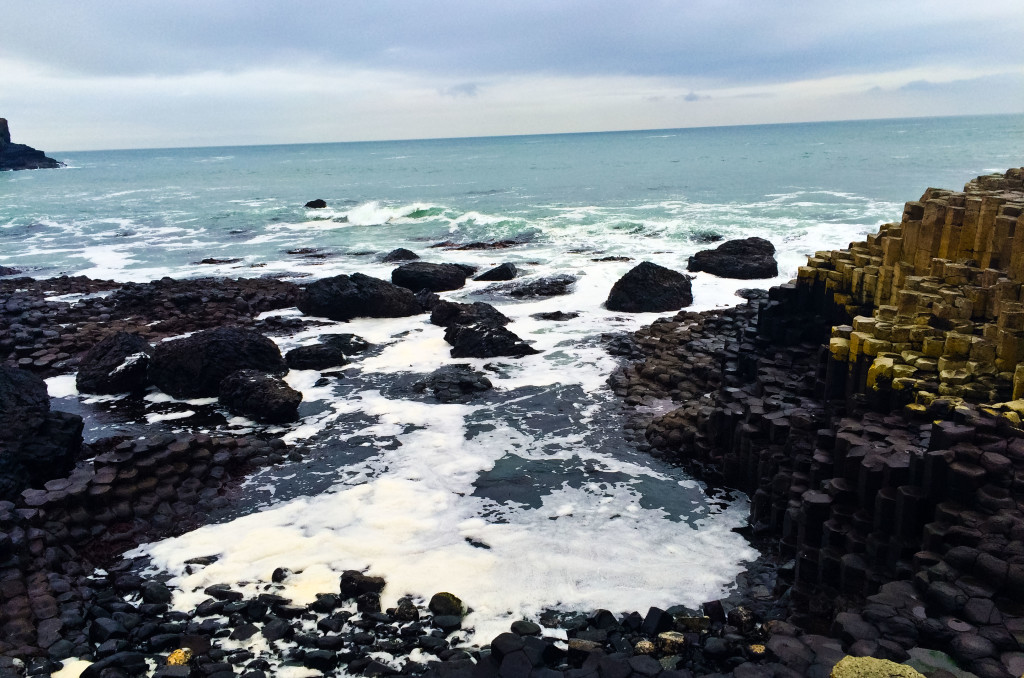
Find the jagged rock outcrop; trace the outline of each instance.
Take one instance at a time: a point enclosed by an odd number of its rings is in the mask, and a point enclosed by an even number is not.
[[[12,143],[8,121],[4,118],[0,118],[0,171],[11,170],[41,169],[62,167],[63,163],[46,156],[44,152],[23,144]]]
[[[703,271],[719,277],[738,279],[758,279],[775,277],[778,273],[778,266],[774,256],[775,250],[773,243],[757,236],[746,238],[726,241],[715,249],[699,251],[688,260],[688,270],[695,272]]]
[[[432,324],[444,327],[455,325],[465,325],[477,323],[493,326],[503,326],[509,323],[510,319],[496,309],[493,305],[482,302],[474,302],[470,304],[439,300],[432,306],[430,320]]]
[[[415,253],[405,248],[397,248],[384,255],[381,259],[381,261],[387,263],[403,261],[411,261],[419,259],[419,256]]]
[[[283,375],[289,370],[275,342],[255,331],[234,327],[226,327],[202,331],[186,337],[158,344],[153,352],[150,368],[150,378],[155,385],[165,392],[178,398],[210,397],[219,395],[221,380],[238,370],[253,369],[274,375]]]
[[[624,275],[613,285],[605,304],[606,308],[614,311],[637,312],[661,312],[681,309],[693,302],[690,278],[676,271],[646,261],[639,264]]]
[[[304,314],[325,317],[334,320],[344,321],[357,317],[401,317],[419,314],[423,311],[414,294],[409,290],[391,283],[359,273],[340,275],[316,281],[306,286],[305,293],[299,300],[297,306]]]

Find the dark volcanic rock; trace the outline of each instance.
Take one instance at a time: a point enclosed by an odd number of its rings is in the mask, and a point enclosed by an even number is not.
[[[232,413],[250,417],[263,423],[286,423],[298,419],[297,409],[302,400],[301,393],[291,388],[281,379],[257,370],[240,370],[229,375],[221,381],[218,399]]]
[[[403,317],[421,313],[422,309],[414,294],[407,289],[360,273],[341,275],[313,282],[305,288],[305,293],[298,303],[298,308],[305,314],[325,317],[335,320],[348,320],[355,317]]]
[[[556,275],[522,282],[500,285],[492,285],[485,288],[484,292],[501,294],[516,298],[539,297],[557,296],[566,294],[570,291],[570,287],[577,281],[577,277],[566,274]]]
[[[489,379],[481,372],[473,370],[471,366],[464,364],[457,364],[444,366],[433,372],[423,380],[415,383],[412,388],[419,392],[430,390],[440,402],[452,402],[466,400],[476,393],[489,390],[493,387]]]
[[[520,357],[540,352],[527,344],[519,337],[504,327],[480,323],[469,325],[450,325],[444,335],[445,340],[452,345],[451,356],[457,358],[484,358],[501,356]]]
[[[402,261],[410,261],[419,259],[419,256],[410,250],[403,248],[397,248],[388,253],[381,258],[381,261],[386,263]]]
[[[355,334],[347,333],[323,335],[320,339],[321,343],[336,348],[346,355],[354,355],[360,353],[369,349],[373,345]]]
[[[318,209],[327,208],[327,203],[322,199],[315,199],[308,202],[304,205],[305,208]]]
[[[283,375],[289,370],[275,343],[257,332],[235,327],[228,327],[201,331],[184,338],[158,344],[153,352],[150,370],[151,381],[165,392],[179,398],[218,396],[221,381],[228,375],[242,369],[256,369],[270,374]]]
[[[413,291],[425,289],[436,292],[458,289],[464,286],[467,273],[462,267],[454,264],[437,264],[425,262],[413,262],[399,267],[392,271],[391,279],[394,284]]]
[[[83,424],[81,417],[61,412],[51,412],[45,381],[34,374],[11,366],[0,365],[0,500],[15,498],[27,484],[40,485],[47,480],[64,475],[70,470],[81,447]]]
[[[715,249],[699,251],[688,260],[688,270],[705,272],[721,277],[739,279],[750,279],[769,278],[778,275],[778,266],[774,257],[775,249],[771,242],[758,237],[747,238],[727,241]]]
[[[676,271],[646,261],[639,264],[628,272],[613,285],[605,305],[609,310],[631,312],[659,312],[677,310],[692,303],[691,283],[688,277]]]
[[[454,325],[465,325],[477,323],[490,326],[503,326],[509,323],[510,319],[503,315],[492,305],[482,302],[477,302],[466,304],[443,300],[439,300],[433,306],[430,317],[431,323],[439,326],[448,327]]]
[[[143,389],[148,383],[147,376],[152,349],[148,342],[139,335],[122,332],[118,332],[103,339],[85,354],[80,363],[75,383],[80,392],[102,394],[131,392]]]
[[[4,266],[0,266],[0,276],[5,276],[18,275],[23,271],[13,268]]]
[[[538,320],[555,321],[565,321],[573,319],[579,316],[579,312],[565,312],[558,310],[560,311],[546,312],[542,312],[533,314],[530,316]]]
[[[344,351],[337,347],[322,343],[298,347],[289,351],[285,355],[285,359],[289,367],[293,369],[299,369],[320,370],[345,365],[347,361]]]
[[[12,143],[7,119],[0,118],[0,171],[11,170],[58,168],[64,164],[46,156],[43,152],[23,144]]]
[[[514,279],[517,275],[518,271],[515,265],[509,262],[505,262],[496,267],[489,270],[473,279],[479,281],[506,281]]]

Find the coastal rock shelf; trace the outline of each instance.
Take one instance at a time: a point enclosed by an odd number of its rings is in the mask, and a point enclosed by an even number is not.
[[[806,632],[827,632],[842,642],[842,651],[903,662],[926,648],[945,651],[978,676],[1018,676],[1024,669],[1024,431],[1021,427],[1024,333],[1019,323],[1024,246],[1022,169],[1012,169],[1004,175],[978,177],[960,193],[929,189],[921,201],[908,203],[901,224],[884,224],[878,234],[845,250],[815,254],[793,283],[771,289],[768,301],[706,314],[682,312],[636,335],[647,358],[611,378],[616,392],[638,407],[667,397],[683,403],[677,410],[644,420],[641,408],[631,426],[645,437],[654,453],[693,466],[704,479],[744,490],[751,498],[751,521],[756,535],[771,536],[783,561],[791,559],[791,622]]]
[[[0,171],[11,170],[42,169],[49,169],[63,167],[62,163],[46,156],[45,153],[24,144],[13,143],[11,137],[8,121],[4,118],[0,118]]]

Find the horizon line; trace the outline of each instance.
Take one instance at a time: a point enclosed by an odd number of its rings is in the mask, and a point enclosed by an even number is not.
[[[895,121],[929,120],[984,117],[1008,117],[1024,115],[1024,111],[1012,113],[978,113],[953,115],[913,116],[812,120],[764,123],[731,124],[652,128],[637,128],[602,130],[588,130],[568,132],[538,132],[511,134],[489,134],[462,136],[407,137],[355,140],[269,143],[135,147],[47,151],[51,154],[135,151],[146,151],[235,148],[274,147],[323,145],[445,141],[520,138],[559,136],[613,134],[626,133],[761,127],[776,127],[797,125]]]

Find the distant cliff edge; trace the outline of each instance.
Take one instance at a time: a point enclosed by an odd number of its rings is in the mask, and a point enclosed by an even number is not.
[[[46,156],[43,152],[23,144],[12,143],[8,122],[5,118],[0,118],[0,171],[11,170],[54,168],[63,167],[62,163]]]

